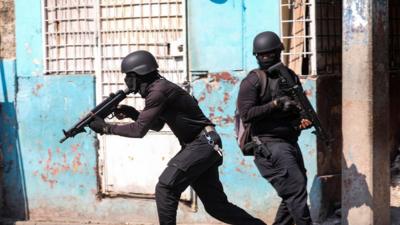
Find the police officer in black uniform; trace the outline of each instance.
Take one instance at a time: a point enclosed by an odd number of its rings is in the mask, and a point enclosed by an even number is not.
[[[136,138],[142,138],[151,129],[159,132],[166,123],[178,139],[182,148],[168,163],[167,167],[162,173],[156,186],[156,202],[160,224],[171,225],[176,223],[176,213],[181,193],[190,185],[195,191],[204,205],[206,211],[212,216],[219,220],[229,224],[265,224],[260,220],[253,217],[244,210],[229,202],[219,179],[218,167],[222,164],[222,145],[220,137],[216,132],[213,124],[203,113],[199,107],[197,101],[182,88],[160,76],[157,69],[158,65],[153,55],[146,51],[135,51],[124,58],[121,65],[122,72],[126,74],[125,82],[129,89],[135,93],[139,93],[145,100],[145,108],[140,112],[132,107],[125,105],[119,105],[115,112],[118,119],[129,117],[136,122],[124,125],[112,125],[97,117],[90,125],[90,129],[101,134],[110,134]]]
[[[268,74],[267,69],[273,65],[281,61],[281,52],[283,49],[283,45],[280,39],[275,33],[267,31],[259,34],[255,37],[253,44],[253,52],[259,64],[259,69],[263,70],[267,78],[267,83],[265,93],[262,97],[260,97],[262,82],[254,71],[251,72],[242,80],[238,96],[238,109],[242,120],[246,123],[251,123],[251,132],[253,137],[257,137],[260,145],[255,150],[255,163],[261,175],[269,181],[282,199],[276,215],[274,225],[307,225],[311,224],[309,209],[307,203],[307,192],[306,188],[307,180],[302,154],[297,143],[298,137],[302,129],[306,129],[311,126],[311,122],[306,119],[302,119],[302,111],[298,104],[285,90],[287,90],[287,83],[277,74]],[[293,71],[290,70],[296,82],[301,85],[298,78]]]

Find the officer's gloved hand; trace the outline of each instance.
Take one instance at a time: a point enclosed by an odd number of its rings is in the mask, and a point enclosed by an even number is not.
[[[274,104],[276,108],[281,110],[284,112],[299,112],[300,110],[300,109],[297,103],[291,99],[291,98],[287,96],[282,96],[284,97],[280,97],[274,100]]]
[[[114,113],[117,119],[121,120],[126,118],[130,118],[135,119],[138,117],[139,113],[135,108],[127,105],[118,105],[114,111]]]
[[[222,141],[218,133],[214,131],[211,131],[207,133],[209,135],[216,145],[218,145],[222,150]]]
[[[296,113],[301,111],[300,107],[298,106],[297,102],[296,102],[292,100],[285,102],[284,103],[282,109],[283,112],[292,112]]]
[[[105,122],[104,119],[103,119],[99,117],[95,117],[95,118],[91,123],[90,121],[89,128],[91,129],[95,132],[101,134],[101,135],[106,134],[111,134],[111,125]]]

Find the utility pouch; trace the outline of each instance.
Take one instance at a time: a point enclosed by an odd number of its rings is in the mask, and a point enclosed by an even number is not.
[[[265,158],[269,158],[271,155],[272,154],[268,148],[267,145],[262,143],[258,137],[259,136],[255,136],[253,137],[252,138],[252,143],[254,143],[254,145],[258,148]]]

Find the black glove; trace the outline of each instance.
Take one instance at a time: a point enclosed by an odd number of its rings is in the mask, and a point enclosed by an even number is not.
[[[139,114],[139,112],[133,107],[126,105],[118,105],[114,111],[116,118],[120,120],[128,117],[134,120],[136,120]]]
[[[95,117],[95,118],[91,123],[90,121],[89,128],[91,129],[95,132],[101,134],[101,135],[106,134],[111,134],[111,125],[105,122],[104,119],[103,119],[99,117]]]
[[[284,112],[300,112],[300,110],[301,110],[296,101],[293,101],[290,97],[286,96],[282,96],[284,97],[280,97],[274,100],[276,108],[277,108],[283,111]]]

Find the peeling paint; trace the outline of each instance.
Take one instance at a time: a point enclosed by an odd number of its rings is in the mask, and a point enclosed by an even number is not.
[[[350,46],[357,45],[367,45],[369,40],[368,17],[368,1],[351,1],[344,5],[343,18],[344,24],[343,28],[344,42],[343,41],[345,51],[347,51]]]
[[[76,172],[77,172],[82,165],[81,161],[80,160],[81,154],[79,153],[74,157],[73,162],[73,171]]]
[[[218,73],[210,74],[210,76],[213,80],[214,78],[216,82],[227,81],[231,84],[234,85],[238,82],[238,80],[237,78],[232,76],[230,73],[226,72],[220,72],[222,73]]]
[[[39,84],[41,83],[37,84],[36,83],[35,87],[32,92],[33,95],[38,96],[39,94],[39,90],[42,89],[43,85],[44,84]]]
[[[199,99],[197,99],[199,103],[203,101],[204,101],[205,97],[206,99],[205,93],[201,93],[203,94],[197,98]]]
[[[80,146],[80,144],[73,144],[75,145],[71,145],[71,148],[72,152],[77,152],[77,151]]]
[[[229,93],[226,93],[225,91],[223,100],[226,105],[230,99],[230,97]]]

